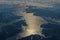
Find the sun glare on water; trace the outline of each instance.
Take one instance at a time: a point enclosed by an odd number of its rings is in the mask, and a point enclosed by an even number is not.
[[[23,16],[24,20],[25,19],[27,26],[24,26],[23,31],[20,35],[21,37],[25,37],[31,35],[36,35],[34,34],[41,35],[42,35],[42,30],[41,26],[43,23],[43,21],[44,19],[38,16],[33,15],[33,13],[24,13]]]

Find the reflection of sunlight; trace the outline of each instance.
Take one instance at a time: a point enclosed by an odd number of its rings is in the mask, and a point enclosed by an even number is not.
[[[25,37],[31,35],[35,35],[36,34],[42,36],[42,28],[40,27],[44,22],[43,23],[44,19],[38,16],[34,16],[33,13],[24,13],[23,16],[24,20],[25,19],[27,26],[26,25],[23,29],[23,31],[20,35],[21,37]]]
[[[27,35],[31,35],[32,34],[33,35],[37,32],[33,29],[28,29],[27,31]]]

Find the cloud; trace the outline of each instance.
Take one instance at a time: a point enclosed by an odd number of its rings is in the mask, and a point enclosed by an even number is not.
[[[56,6],[53,6],[59,3],[60,3],[60,0],[0,0],[0,4],[12,4],[10,5],[15,4],[22,4],[30,6],[35,6],[40,8],[44,7],[42,8],[54,8]]]
[[[44,1],[40,0],[3,0],[1,1],[0,2],[3,3],[10,4],[14,4],[18,3],[19,4],[24,3],[24,5],[34,6],[41,7],[45,7],[45,8],[49,7],[53,7],[52,3],[53,5],[53,2],[51,2],[52,0],[51,1],[47,0],[42,0]]]
[[[1,28],[5,26],[10,25],[12,24],[20,21],[24,19],[17,19],[10,22],[6,23],[0,23],[0,32],[2,29]]]
[[[1,24],[0,22],[0,26],[2,26],[9,25],[20,21],[21,20],[23,19],[17,19],[15,20],[14,20],[10,22],[6,23],[2,23],[2,25]]]
[[[53,18],[49,17],[45,17],[45,18],[47,21],[47,23],[50,23],[60,25],[60,19]]]

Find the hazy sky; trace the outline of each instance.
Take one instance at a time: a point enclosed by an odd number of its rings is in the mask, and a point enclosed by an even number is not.
[[[4,0],[0,0],[0,3],[4,3],[5,5],[5,3],[10,4],[15,3],[13,4],[19,3],[23,3],[20,1],[23,1],[25,3],[26,1],[26,5],[31,5],[41,7],[53,7],[52,3],[53,5],[53,0]],[[59,1],[60,0],[58,0],[58,1]],[[35,2],[36,2],[36,3],[35,4]],[[37,4],[38,3],[40,4]]]

